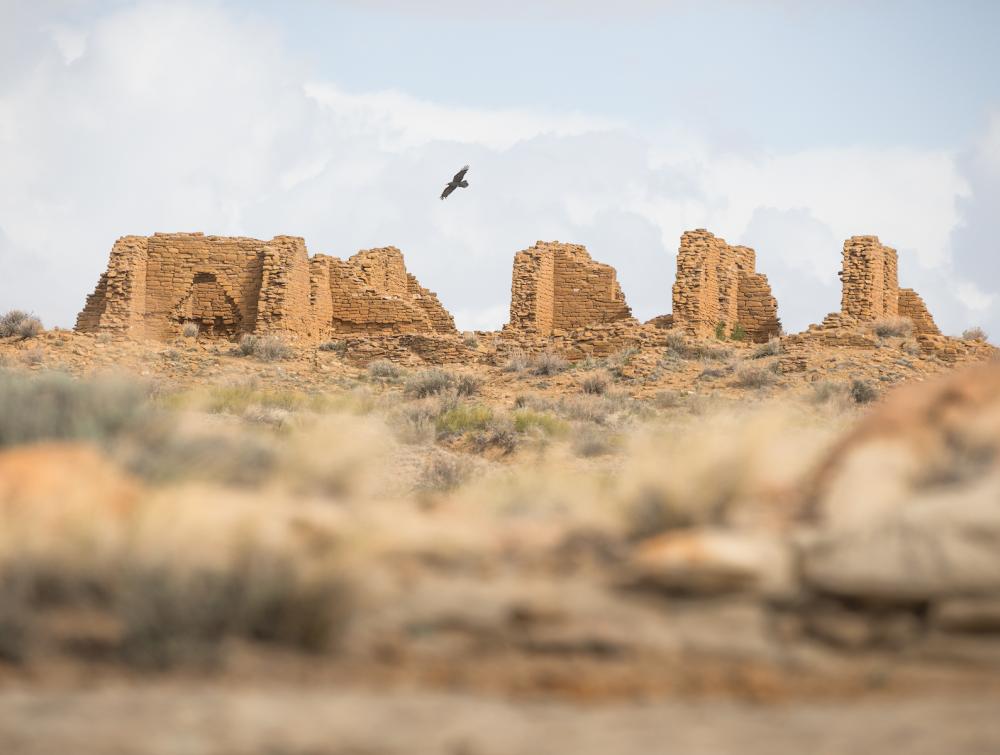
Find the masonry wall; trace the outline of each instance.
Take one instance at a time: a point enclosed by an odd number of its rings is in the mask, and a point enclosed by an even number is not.
[[[552,242],[538,242],[532,247],[517,253],[514,260],[509,328],[546,336],[557,330],[569,330],[587,326],[614,322],[632,317],[612,266],[593,261],[584,246]]]
[[[704,229],[683,233],[677,259],[677,274],[672,291],[673,323],[694,335],[706,336],[714,333],[719,323],[723,323],[728,334],[738,323],[752,341],[765,341],[781,332],[781,325],[777,315],[777,303],[772,295],[766,276],[755,271],[755,251],[749,247],[731,246]]]
[[[915,335],[940,335],[940,332],[921,297],[913,289],[899,289],[898,304],[898,316],[910,319],[913,323]]]
[[[899,291],[897,273],[897,251],[882,244],[876,236],[854,236],[845,241],[843,252],[843,266],[839,274],[842,282],[841,312],[862,321],[869,321],[898,315],[898,305]]]
[[[320,254],[310,260],[302,238],[281,235],[267,242],[249,238],[209,237],[197,234],[157,234],[151,237],[124,237],[115,244],[107,268],[77,319],[78,331],[103,331],[163,339],[178,335],[185,323],[196,322],[204,335],[232,338],[246,332],[275,333],[317,338],[336,333],[455,333],[454,323],[432,292],[423,288],[406,270],[400,251],[392,247],[364,251],[346,261]]]

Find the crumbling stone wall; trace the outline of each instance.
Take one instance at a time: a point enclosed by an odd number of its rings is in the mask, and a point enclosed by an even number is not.
[[[362,251],[345,261],[324,255],[316,255],[313,259],[314,277],[324,285],[329,294],[316,293],[318,308],[323,312],[329,333],[374,333],[391,334],[416,333],[457,333],[452,316],[442,306],[434,293],[420,286],[416,278],[407,272],[401,252],[395,246]]]
[[[107,269],[77,320],[77,330],[115,332],[139,337],[166,338],[177,335],[185,323],[196,322],[203,334],[231,338],[247,332],[290,334],[299,337],[323,337],[335,333],[455,333],[454,322],[435,297],[406,272],[401,252],[393,247],[364,251],[345,261],[323,255],[309,258],[303,238],[279,236],[267,242],[248,238],[217,237],[194,233],[123,237],[114,245]]]
[[[611,266],[593,261],[584,246],[540,241],[533,246],[516,254],[513,267],[509,330],[527,332],[542,336],[592,325],[608,323],[631,318],[631,313]]]
[[[719,323],[723,323],[728,334],[738,323],[752,341],[765,341],[781,332],[781,325],[777,315],[777,303],[772,295],[766,276],[755,271],[755,251],[748,247],[730,245],[703,228],[683,233],[677,259],[677,275],[672,291],[673,323],[693,335],[706,336],[714,333]]]
[[[913,289],[903,288],[899,290],[898,303],[898,315],[907,318],[913,323],[915,336],[936,336],[941,334],[921,297]]]

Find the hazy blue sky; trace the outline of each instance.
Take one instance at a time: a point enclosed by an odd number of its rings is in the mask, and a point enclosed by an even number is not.
[[[281,232],[304,236],[311,251],[347,256],[360,248],[392,244],[401,247],[413,272],[455,313],[459,327],[497,327],[506,319],[512,254],[541,238],[585,243],[597,259],[616,265],[628,300],[642,319],[668,311],[677,242],[683,230],[700,226],[758,250],[758,267],[771,278],[787,329],[800,329],[838,307],[840,248],[847,235],[873,233],[899,250],[901,282],[918,288],[948,332],[978,323],[1000,336],[1000,2],[794,2],[790,0],[546,0],[494,2],[447,0],[172,2],[76,0],[0,0],[0,308],[33,308],[50,324],[70,326],[119,235],[177,230],[270,237]],[[437,197],[445,180],[467,162],[471,187],[440,203]]]

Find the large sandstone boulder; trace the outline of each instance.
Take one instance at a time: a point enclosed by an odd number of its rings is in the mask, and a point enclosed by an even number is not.
[[[893,394],[830,453],[815,481],[812,504],[817,531],[803,544],[800,564],[803,583],[816,591],[848,597],[881,601],[933,601],[956,595],[984,595],[1000,593],[1000,364],[991,364],[956,373],[931,384],[907,386]]]

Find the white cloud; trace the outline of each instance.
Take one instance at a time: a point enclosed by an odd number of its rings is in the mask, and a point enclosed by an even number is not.
[[[36,309],[49,323],[71,325],[120,234],[178,230],[270,236],[284,232],[304,236],[311,250],[346,256],[363,247],[392,244],[402,247],[412,271],[454,312],[459,328],[499,327],[507,313],[512,255],[540,238],[586,243],[595,258],[616,265],[628,300],[641,318],[669,311],[675,248],[683,230],[704,226],[731,241],[757,245],[759,269],[771,276],[786,325],[816,321],[836,305],[840,246],[846,235],[877,232],[918,274],[947,262],[958,201],[964,201],[973,182],[959,174],[951,155],[942,151],[831,149],[784,153],[718,153],[696,134],[673,128],[650,133],[599,117],[512,109],[480,109],[427,102],[399,92],[351,93],[331,82],[319,82],[270,30],[204,5],[150,3],[109,13],[85,28],[74,28],[86,45],[39,50],[0,93],[0,224],[6,239],[0,248],[5,274],[0,281],[0,305]],[[453,171],[468,162],[470,187],[441,202],[437,195]],[[930,300],[978,299],[929,276]]]

